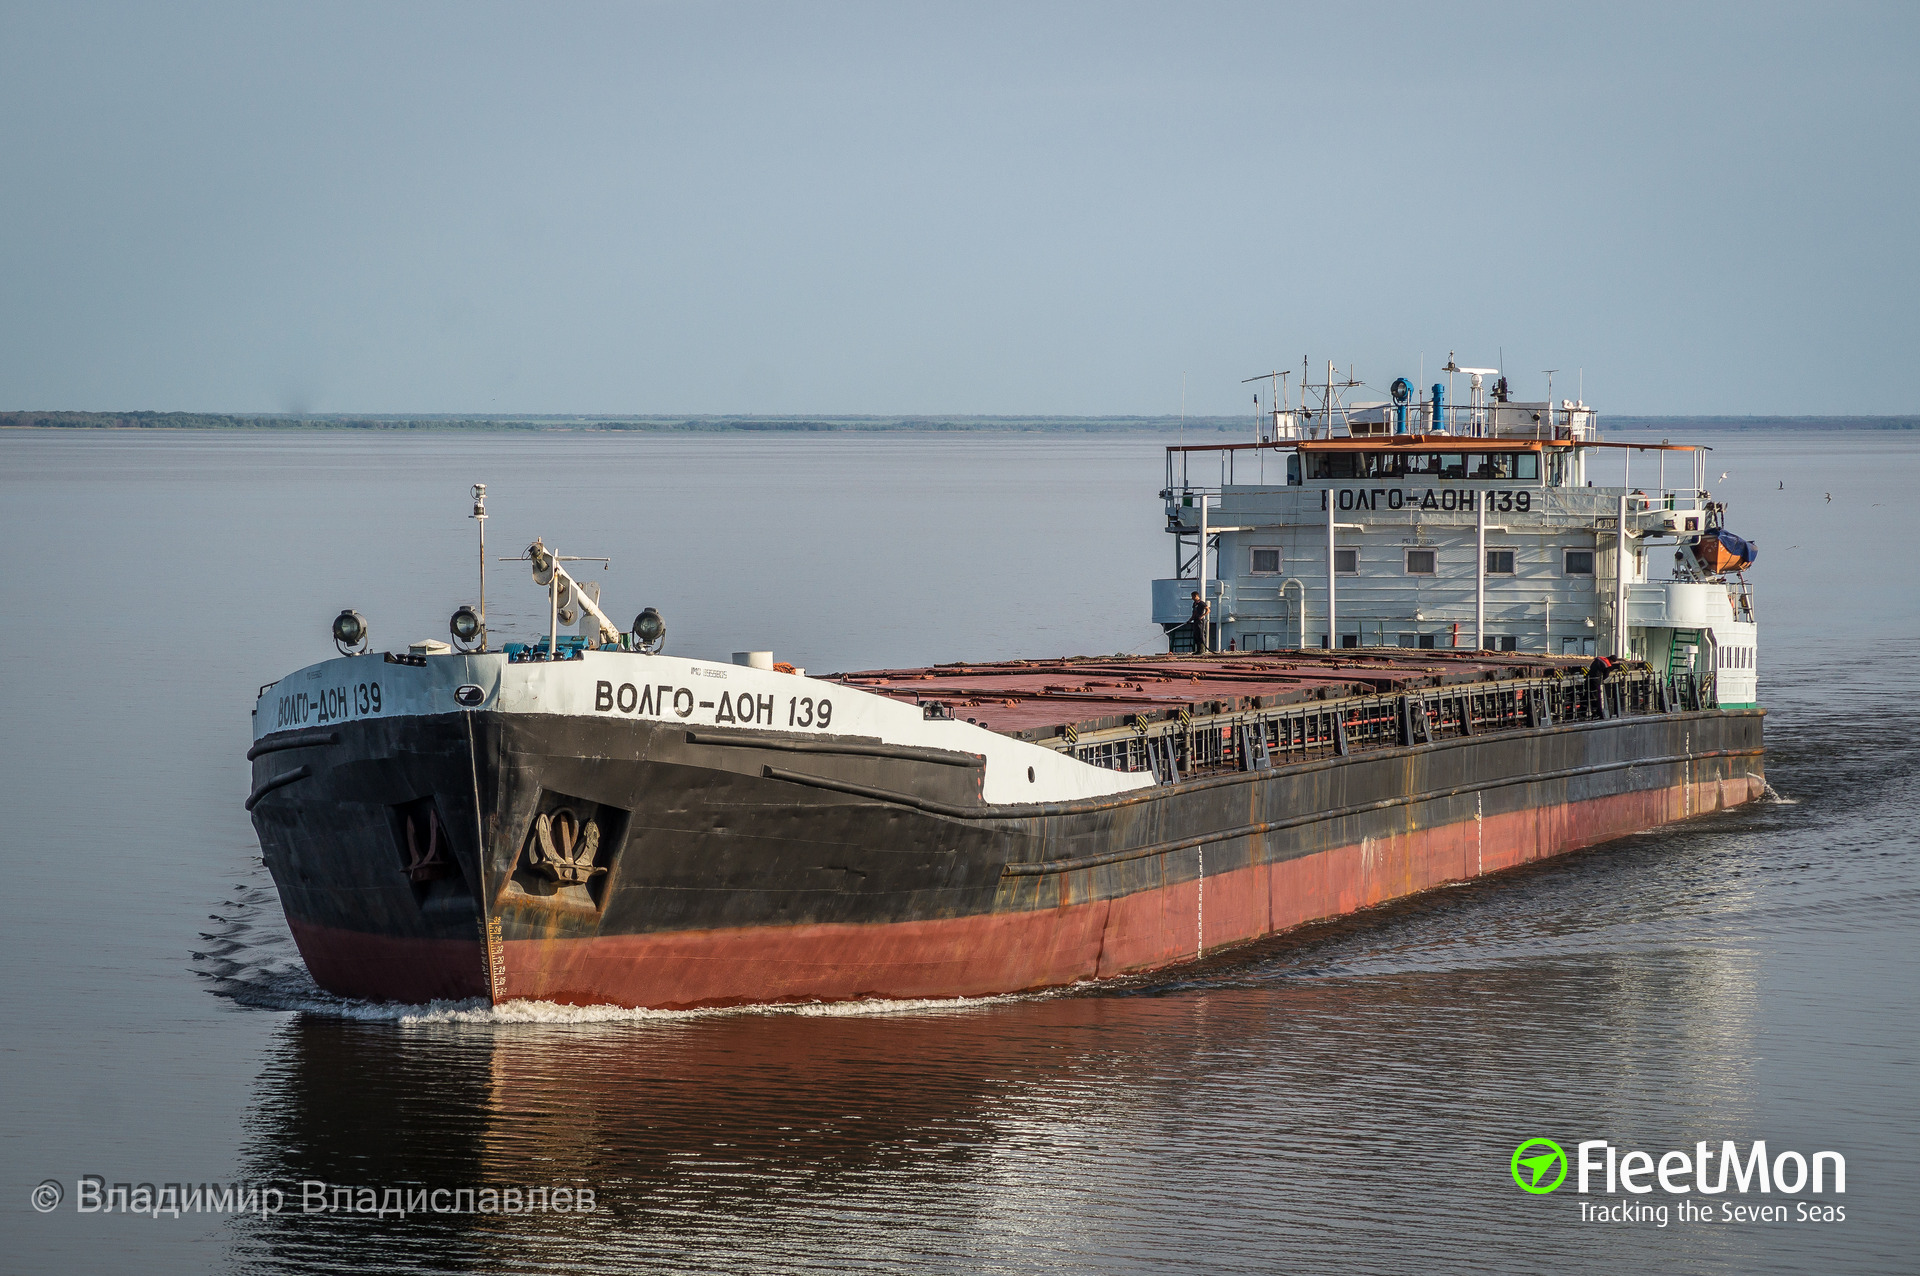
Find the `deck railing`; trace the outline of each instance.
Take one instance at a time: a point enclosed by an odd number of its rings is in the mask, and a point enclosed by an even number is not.
[[[1712,675],[1682,674],[1666,677],[1635,669],[1600,681],[1571,677],[1465,684],[1274,709],[1196,716],[1186,713],[1154,724],[1139,716],[1125,733],[1111,731],[1056,746],[1084,762],[1114,770],[1153,773],[1162,783],[1232,771],[1250,771],[1314,759],[1522,729],[1716,707]]]

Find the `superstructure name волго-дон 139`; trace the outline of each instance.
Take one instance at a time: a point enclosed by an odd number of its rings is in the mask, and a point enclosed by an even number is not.
[[[403,1001],[475,997],[670,1007],[809,1000],[982,996],[1163,968],[1293,927],[1755,799],[1765,791],[1749,544],[1728,532],[1695,447],[1607,442],[1584,403],[1517,403],[1473,375],[1471,402],[1417,399],[1403,380],[1383,404],[1347,403],[1336,377],[1265,413],[1246,442],[1169,448],[1161,499],[1176,571],[1151,587],[1167,654],[972,663],[812,677],[754,651],[724,661],[668,653],[664,620],[649,607],[624,631],[542,541],[526,551],[550,621],[537,641],[491,647],[481,604],[455,612],[450,637],[374,654],[364,619],[347,611],[334,624],[343,654],[263,687],[254,714],[252,817],[298,946],[316,982],[340,996]]]

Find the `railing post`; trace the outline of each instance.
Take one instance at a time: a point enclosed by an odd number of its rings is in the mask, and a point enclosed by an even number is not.
[[[1628,658],[1627,587],[1627,561],[1628,517],[1629,497],[1624,494],[1619,499],[1616,557],[1614,659],[1624,661]]]
[[[1325,493],[1327,504],[1326,550],[1327,592],[1327,603],[1329,630],[1327,645],[1330,652],[1338,650],[1337,619],[1336,543],[1335,525],[1337,500],[1335,491],[1329,487]]]
[[[1475,624],[1476,628],[1475,651],[1484,651],[1486,647],[1485,620],[1486,614],[1486,493],[1482,492],[1476,502],[1477,511],[1476,562],[1476,605]]]

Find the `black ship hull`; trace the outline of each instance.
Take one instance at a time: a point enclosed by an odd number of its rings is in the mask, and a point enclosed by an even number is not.
[[[476,711],[365,720],[265,737],[256,745],[254,822],[299,946],[316,981],[339,996],[404,1001],[471,997],[671,1007],[802,1000],[976,996],[1054,986],[1177,964],[1225,946],[1755,799],[1764,791],[1762,712],[1707,710],[1595,718],[1346,753],[1068,802],[994,806],[983,802],[978,758],[861,740],[572,715]]]

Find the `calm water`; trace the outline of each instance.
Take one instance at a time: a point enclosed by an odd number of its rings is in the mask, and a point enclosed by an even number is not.
[[[1171,565],[1155,502],[1161,440],[1139,438],[0,435],[0,608],[12,630],[0,688],[0,860],[3,864],[0,1267],[22,1271],[639,1271],[1910,1270],[1918,1247],[1920,874],[1915,829],[1920,600],[1911,564],[1920,446],[1909,434],[1715,437],[1734,530],[1758,540],[1770,778],[1783,799],[1247,949],[1175,978],[1066,994],[952,1005],[680,1016],[393,1011],[331,1003],[300,972],[246,819],[248,712],[256,686],[330,652],[325,627],[343,605],[369,616],[377,646],[443,634],[446,614],[475,592],[465,485],[490,483],[492,553],[513,553],[536,533],[570,553],[611,555],[605,595],[616,618],[659,605],[683,654],[759,648],[817,670],[948,659],[1154,649],[1145,582]],[[1534,1135],[1662,1150],[1727,1138],[1847,1156],[1846,1223],[1581,1223],[1577,1195],[1526,1196],[1507,1175],[1514,1145]],[[160,1218],[77,1214],[72,1185],[84,1173],[120,1182],[444,1187],[591,1186],[600,1206],[591,1216]],[[488,582],[494,619],[531,625],[542,601],[513,564],[498,564]],[[28,1196],[46,1178],[64,1182],[68,1203],[42,1216]]]

